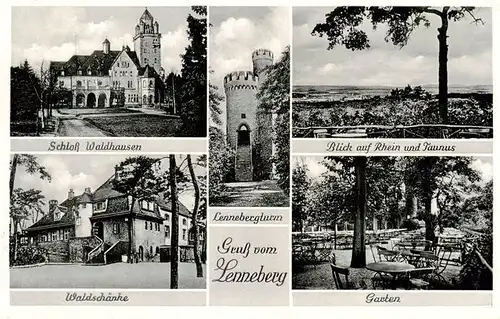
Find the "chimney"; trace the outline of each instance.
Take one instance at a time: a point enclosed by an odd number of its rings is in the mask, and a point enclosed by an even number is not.
[[[92,188],[88,187],[86,188],[85,189],[85,193],[90,195],[91,193],[91,189]]]
[[[73,189],[70,189],[68,193],[68,199],[73,199],[74,195],[74,193]]]
[[[52,212],[58,205],[58,200],[49,200],[49,212]]]
[[[115,165],[115,177],[114,177],[116,181],[119,181],[120,179],[121,168],[117,165]]]

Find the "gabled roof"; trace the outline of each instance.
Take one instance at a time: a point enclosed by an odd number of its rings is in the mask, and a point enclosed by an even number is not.
[[[106,199],[123,196],[123,194],[113,189],[113,184],[114,174],[110,177],[94,192],[93,197],[93,201],[96,202],[102,201]]]
[[[154,78],[158,77],[158,75],[154,68],[148,65],[146,65],[141,71],[140,69],[139,75],[148,78]]]
[[[74,55],[66,62],[61,67],[60,62],[56,62],[55,66],[59,71],[64,70],[67,76],[73,75],[77,75],[79,70],[81,70],[83,75],[87,75],[90,69],[92,75],[107,75],[109,70],[111,67],[114,60],[121,51],[110,51],[106,54],[101,50],[95,50],[92,54],[88,55]]]
[[[65,207],[55,206],[49,213],[44,216],[37,222],[26,229],[27,232],[38,231],[38,230],[59,228],[63,227],[74,226],[75,220],[73,213]],[[63,214],[59,220],[55,220],[54,216],[58,212]]]
[[[163,199],[162,196],[158,196],[156,200],[156,202],[162,209],[167,211],[170,212],[172,211],[172,201],[169,199]],[[187,217],[192,217],[192,212],[184,205],[179,201],[177,201],[178,213],[180,215]]]
[[[74,196],[74,197],[70,199],[68,198],[61,203],[60,206],[62,206],[68,208],[75,206],[79,204],[86,203],[92,203],[92,194],[84,193],[80,194],[82,195]]]

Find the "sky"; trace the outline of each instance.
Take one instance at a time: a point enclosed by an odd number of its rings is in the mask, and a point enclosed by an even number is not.
[[[83,193],[86,187],[90,187],[93,192],[114,174],[114,167],[129,156],[123,155],[64,155],[37,155],[38,163],[46,168],[52,178],[51,182],[39,179],[39,175],[28,175],[21,166],[17,168],[14,188],[19,188],[28,189],[32,188],[41,190],[46,199],[46,203],[52,199],[56,199],[60,203],[66,199],[70,189],[74,190],[75,195],[79,195]],[[179,199],[185,206],[191,210],[194,204],[194,191],[189,189],[179,194]],[[168,158],[161,162],[161,170],[168,170],[169,165]],[[199,174],[206,174],[205,169],[195,165],[195,171]],[[181,164],[185,156],[177,155],[177,165]],[[184,161],[182,167],[183,171],[189,176],[189,172]],[[197,157],[193,154],[193,160]],[[169,156],[164,154],[162,157]]]
[[[213,72],[210,76],[210,83],[218,86],[220,94],[224,95],[223,85],[222,81],[225,75],[234,71],[240,71],[253,70],[251,53],[256,49],[262,48],[271,50],[274,54],[276,63],[286,46],[290,44],[291,36],[291,9],[287,7],[209,7],[209,19],[211,24],[209,36],[209,66]],[[225,102],[220,106],[225,111]],[[225,112],[221,117],[225,121]]]
[[[364,23],[363,28],[367,33],[372,48],[362,51],[352,51],[339,46],[327,51],[328,41],[325,37],[312,36],[311,33],[315,25],[325,21],[325,14],[331,11],[334,7],[293,7],[293,53],[292,57],[293,73],[293,84],[298,85],[367,85],[396,86],[437,84],[438,68],[438,51],[437,28],[440,23],[437,17],[429,15],[431,25],[428,29],[422,26],[413,32],[407,45],[401,49],[384,41],[387,28],[381,24],[374,32],[370,23]],[[492,85],[492,17],[491,8],[477,8],[475,15],[484,21],[484,25],[474,25],[468,18],[458,22],[450,22],[448,33],[449,55],[449,84],[474,85]]]
[[[322,156],[292,156],[292,162],[294,166],[300,164],[306,164],[308,169],[308,176],[312,178],[318,178],[322,173],[327,172],[325,168],[321,163],[325,157]],[[480,172],[484,183],[488,181],[493,179],[493,166],[492,157],[473,157],[474,159],[471,166],[473,168]]]
[[[106,37],[111,43],[111,50],[121,50],[123,43],[133,49],[133,37],[135,33],[135,27],[146,7],[12,7],[12,57],[11,64],[15,66],[26,59],[34,66],[35,70],[39,70],[42,60],[49,61],[67,61],[75,52],[75,43],[77,43],[77,54],[90,54],[95,50],[102,50],[102,43]],[[186,18],[191,11],[190,7],[148,7],[149,11],[158,22],[161,34],[162,65],[166,72],[173,71],[177,73],[181,71],[181,60],[179,55],[184,52],[188,43]]]

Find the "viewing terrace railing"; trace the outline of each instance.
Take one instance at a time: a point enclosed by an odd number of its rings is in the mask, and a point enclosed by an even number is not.
[[[293,128],[293,136],[300,138],[340,138],[344,137],[355,138],[372,138],[376,137],[381,138],[493,138],[493,126],[450,125],[438,124],[418,124],[416,125],[368,125],[346,126],[312,127],[299,127]]]

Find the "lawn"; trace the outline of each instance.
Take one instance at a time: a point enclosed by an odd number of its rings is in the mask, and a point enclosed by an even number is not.
[[[252,182],[230,183],[225,184],[225,189],[220,197],[209,201],[211,206],[232,207],[285,207],[289,206],[289,199],[277,185],[275,181],[262,181],[260,182]]]
[[[38,267],[26,268],[14,268],[10,269],[10,288],[100,288],[105,289],[112,288],[135,289],[170,289],[170,263],[148,263],[144,262],[135,264],[119,263],[97,266],[80,265],[76,264],[58,265],[46,265]],[[206,289],[206,268],[204,267],[204,278],[196,278],[196,267],[194,263],[179,263],[179,289]]]
[[[133,113],[137,113],[141,112],[139,110],[135,110],[124,108],[80,108],[76,109],[59,109],[58,112],[62,114],[69,115],[78,115],[101,114],[114,114]]]
[[[112,136],[129,137],[172,137],[177,136],[182,123],[180,119],[174,119],[158,115],[142,114],[141,115],[121,116],[107,116],[88,118],[83,120],[108,133]]]

